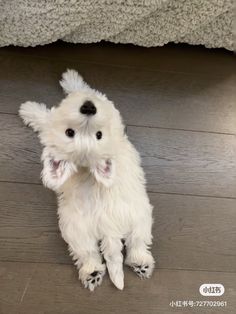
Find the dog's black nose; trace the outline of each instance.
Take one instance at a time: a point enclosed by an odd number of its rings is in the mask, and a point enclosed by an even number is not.
[[[80,111],[82,114],[89,115],[95,115],[97,111],[97,110],[94,104],[90,101],[85,101],[85,103],[81,106]]]

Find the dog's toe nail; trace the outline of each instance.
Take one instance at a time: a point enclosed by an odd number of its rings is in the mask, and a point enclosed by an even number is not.
[[[93,277],[97,276],[98,272],[99,271],[93,271],[95,272],[91,273],[92,278]]]
[[[90,282],[92,282],[92,284],[94,284],[96,280],[94,279]]]

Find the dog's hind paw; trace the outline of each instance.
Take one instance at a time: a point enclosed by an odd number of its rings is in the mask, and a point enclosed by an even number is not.
[[[94,291],[95,288],[101,285],[103,277],[105,273],[105,271],[95,271],[90,274],[89,274],[87,278],[86,278],[81,282],[83,283],[85,288],[87,288],[91,291]]]

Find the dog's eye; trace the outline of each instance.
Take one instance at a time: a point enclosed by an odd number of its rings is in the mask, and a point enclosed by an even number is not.
[[[66,129],[65,133],[68,137],[73,138],[75,134],[75,131],[73,129],[69,128],[67,129]]]
[[[96,137],[99,141],[102,137],[102,132],[100,131],[99,130],[96,134]]]

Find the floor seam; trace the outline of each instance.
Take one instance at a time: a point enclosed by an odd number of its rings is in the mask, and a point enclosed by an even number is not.
[[[167,127],[157,126],[143,125],[129,124],[130,123],[126,124],[127,129],[128,128],[131,127],[144,128],[153,129],[157,129],[179,131],[187,132],[200,133],[212,134],[221,135],[236,136],[236,131],[235,133],[227,132],[223,132],[211,131],[203,130],[187,129],[177,128]],[[18,113],[8,112],[1,112],[0,110],[0,115],[7,115],[18,116]]]
[[[199,133],[215,134],[217,135],[226,135],[235,136],[236,134],[236,133],[224,132],[211,131],[199,130],[190,129],[174,128],[168,127],[154,126],[142,125],[126,124],[127,128],[132,127],[142,128],[159,129],[167,130],[180,131],[188,132]]]
[[[147,188],[147,192],[153,194],[173,195],[196,197],[207,198],[224,199],[236,200],[236,197],[224,196],[209,195],[193,194],[180,193],[170,192],[155,191],[149,190]],[[39,183],[34,182],[30,182],[12,181],[0,180],[0,183],[11,184],[16,184],[29,185],[42,186],[43,188],[43,184],[39,182]]]
[[[57,263],[49,262],[44,262],[36,261],[38,262],[22,261],[1,261],[0,259],[0,263],[16,263],[29,264],[33,264],[35,265],[33,269],[31,277],[28,280],[26,284],[27,288],[23,289],[26,290],[27,290],[30,283],[34,275],[37,264],[46,265],[61,265],[74,267],[73,263],[63,263],[55,262]],[[177,271],[186,271],[205,272],[225,273],[234,274],[236,274],[236,270],[228,271],[227,269],[226,271],[222,270],[213,270],[201,269],[181,268],[176,268],[160,267],[156,267],[155,269],[156,271],[160,270]],[[23,294],[25,295],[27,291],[23,291],[23,293],[21,297],[22,300],[23,298]]]
[[[148,193],[155,194],[172,195],[186,196],[195,197],[208,198],[225,199],[236,200],[236,197],[224,196],[207,195],[195,194],[178,193],[172,192],[167,192],[155,191],[147,190]]]

